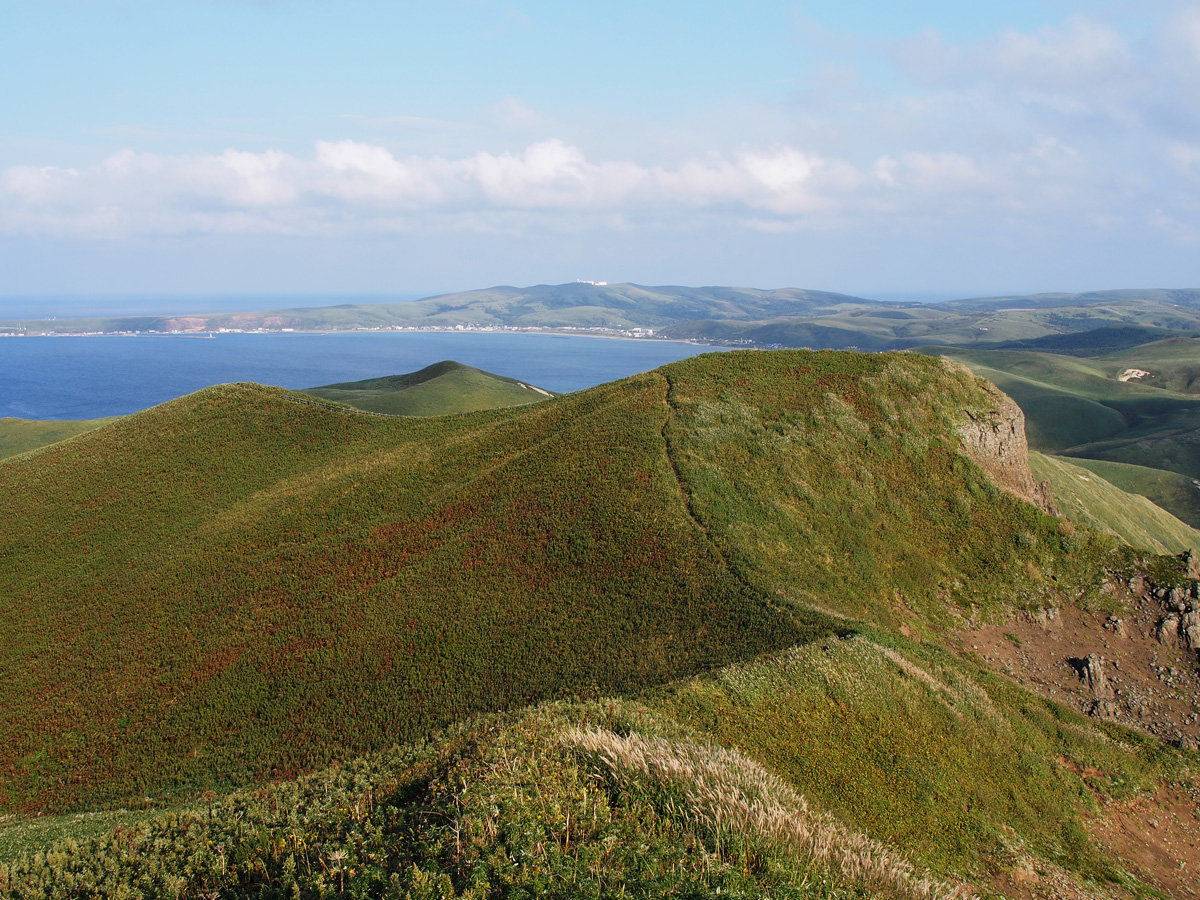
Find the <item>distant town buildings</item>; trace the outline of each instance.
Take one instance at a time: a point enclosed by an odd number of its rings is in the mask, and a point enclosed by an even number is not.
[[[594,281],[588,280],[576,279],[576,283],[592,285],[597,286],[604,286],[608,285],[606,281]]]

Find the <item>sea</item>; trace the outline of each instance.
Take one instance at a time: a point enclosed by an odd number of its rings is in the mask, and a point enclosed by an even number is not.
[[[146,335],[49,336],[0,338],[0,417],[67,420],[90,419],[129,414],[214,384],[247,381],[296,389],[412,372],[439,361],[453,360],[555,392],[572,392],[637,373],[713,349],[684,342],[535,333],[455,332],[345,332],[341,333],[253,333],[206,336]]]

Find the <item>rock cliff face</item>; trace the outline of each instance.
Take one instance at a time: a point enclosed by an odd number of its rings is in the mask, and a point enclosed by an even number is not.
[[[1032,503],[1051,515],[1059,515],[1047,484],[1034,479],[1029,466],[1028,450],[1023,413],[1013,400],[990,385],[987,392],[996,400],[993,408],[985,413],[967,411],[967,420],[959,430],[964,452],[983,469],[998,486]]]

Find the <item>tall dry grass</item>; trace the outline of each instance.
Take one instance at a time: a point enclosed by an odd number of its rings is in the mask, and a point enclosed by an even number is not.
[[[828,814],[811,810],[805,798],[776,776],[738,752],[723,748],[632,734],[623,736],[605,729],[574,727],[563,734],[564,742],[597,757],[619,782],[629,783],[636,779],[681,790],[697,820],[718,833],[735,833],[757,837],[795,855],[815,859],[850,880],[915,900],[965,900],[972,897],[967,886],[939,881],[881,843],[843,826]]]

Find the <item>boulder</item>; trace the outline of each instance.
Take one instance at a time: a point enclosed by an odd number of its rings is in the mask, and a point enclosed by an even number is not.
[[[1165,646],[1174,647],[1178,647],[1180,638],[1180,619],[1178,615],[1171,614],[1164,617],[1159,623],[1156,630],[1156,637],[1159,643]]]
[[[1200,610],[1193,609],[1182,616],[1179,621],[1178,628],[1178,635],[1184,646],[1191,650],[1200,650]]]

